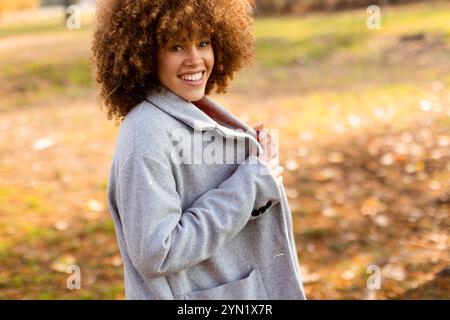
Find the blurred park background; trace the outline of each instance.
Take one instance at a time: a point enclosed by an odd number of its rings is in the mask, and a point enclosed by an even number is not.
[[[280,159],[285,168],[284,180],[292,211],[299,256],[308,299],[450,299],[449,287],[450,134],[450,1],[282,0],[257,0],[254,30],[257,55],[256,64],[238,74],[226,96],[213,93],[212,97],[253,126],[264,120],[267,127],[280,129]],[[95,1],[80,1],[80,28],[68,28],[64,21],[65,9],[71,1],[0,0],[0,299],[124,299],[122,264],[111,219],[106,204],[107,181],[118,128],[102,112],[89,61]],[[81,270],[81,289],[69,290],[66,286],[68,265],[78,265]],[[370,28],[367,22],[374,15],[366,7],[379,4],[381,16],[379,28]],[[380,271],[381,288],[369,290],[366,282]]]

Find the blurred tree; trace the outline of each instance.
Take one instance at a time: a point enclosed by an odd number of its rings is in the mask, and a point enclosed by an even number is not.
[[[17,11],[30,9],[34,9],[38,7],[40,2],[39,0],[13,0],[15,1],[7,0],[0,0],[0,15],[5,12],[12,11]]]
[[[365,7],[371,5],[377,5],[398,4],[402,3],[426,1],[428,0],[256,0],[256,9],[255,11],[257,15],[284,14],[290,14],[301,13],[311,11],[330,11],[354,8]]]
[[[60,5],[62,4],[62,0],[41,0],[41,5],[44,6],[55,6]]]

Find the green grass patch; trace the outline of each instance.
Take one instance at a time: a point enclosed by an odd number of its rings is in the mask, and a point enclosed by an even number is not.
[[[19,242],[30,244],[35,244],[42,241],[47,245],[52,245],[56,244],[60,242],[62,238],[61,233],[56,230],[52,229],[49,227],[43,227],[35,225],[29,224],[24,224],[23,227],[25,228],[26,232],[25,236]]]
[[[256,53],[258,63],[265,67],[273,67],[286,66],[299,60],[316,60],[321,59],[334,52],[356,48],[366,41],[367,30],[361,19],[355,20],[350,17],[337,17],[330,15],[330,21],[324,21],[323,17],[321,15],[304,18],[288,18],[284,17],[276,18],[265,18],[256,20],[254,30],[256,46]],[[339,28],[335,27],[339,24]]]
[[[83,233],[90,234],[95,234],[99,232],[114,233],[114,222],[110,219],[106,219],[98,222],[93,222],[88,224],[84,226],[83,231]]]
[[[16,36],[28,35],[49,34],[58,34],[64,32],[89,32],[92,28],[93,22],[93,18],[91,15],[87,14],[82,15],[80,29],[78,30],[69,30],[66,26],[64,20],[63,11],[61,11],[61,16],[57,17],[53,17],[45,18],[39,20],[35,19],[28,21],[20,22],[22,23],[17,22],[6,24],[0,20],[0,38]]]
[[[302,232],[301,235],[302,237],[307,238],[313,240],[318,240],[325,239],[331,236],[335,232],[329,228],[309,228]]]
[[[30,35],[46,33],[57,33],[67,31],[61,20],[61,24],[54,21],[39,22],[28,24],[24,24],[2,25],[0,29],[0,38],[4,37],[24,35]]]
[[[265,67],[276,67],[285,66],[290,64],[307,60],[318,60],[326,57],[330,54],[339,50],[351,49],[357,45],[358,41],[362,41],[363,37],[361,34],[347,34],[335,35],[331,33],[313,37],[297,40],[292,40],[281,37],[273,38],[263,38],[256,40],[256,51],[258,63]]]
[[[10,239],[2,238],[0,242],[0,260],[2,260],[11,257],[12,255],[11,251],[13,247],[13,243]],[[1,284],[1,280],[0,282]]]
[[[45,82],[50,88],[59,89],[69,86],[91,87],[91,69],[88,58],[80,58],[72,61],[63,61],[55,63],[50,61],[46,62],[41,61],[39,62],[34,62],[24,66],[19,72],[13,73],[13,77],[17,79],[22,79],[25,77],[29,77],[33,78],[37,81]],[[37,85],[31,86],[34,91]]]
[[[366,23],[368,15],[364,9],[347,11],[339,13],[332,13],[312,14],[296,17],[278,17],[260,18],[255,20],[254,29],[257,59],[258,63],[265,67],[272,67],[287,66],[298,59],[319,60],[331,54],[342,52],[357,53],[362,56],[367,55],[367,44],[382,41],[379,37],[396,37],[423,32],[444,35],[448,41],[450,37],[450,6],[443,4],[432,6],[421,5],[383,8],[382,12],[381,29],[377,30],[368,30]]]
[[[6,64],[0,77],[0,81],[8,84],[9,95],[5,99],[0,105],[0,109],[5,109],[9,106],[25,105],[54,96],[60,95],[79,96],[84,92],[92,90],[93,86],[91,66],[88,57],[84,57],[71,60],[55,61],[39,61],[27,63],[18,68],[16,65]]]

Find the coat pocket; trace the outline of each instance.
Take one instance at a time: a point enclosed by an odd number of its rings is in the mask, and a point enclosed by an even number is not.
[[[258,268],[254,268],[247,277],[239,280],[227,283],[208,289],[193,291],[185,294],[185,299],[188,300],[268,300],[269,298]]]

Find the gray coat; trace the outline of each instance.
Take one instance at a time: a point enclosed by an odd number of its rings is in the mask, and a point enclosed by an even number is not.
[[[222,117],[239,124],[244,133],[212,118],[195,106],[164,87],[162,92],[150,94],[146,100],[132,109],[121,124],[118,135],[108,183],[108,207],[114,221],[117,239],[124,266],[126,299],[305,299],[298,263],[292,228],[291,214],[283,186],[278,185],[267,169],[253,153],[256,147],[262,150],[255,137],[255,130],[238,119],[222,106],[205,96],[204,100]],[[236,145],[223,151],[223,159],[231,154],[234,163],[222,162],[207,163],[194,158],[215,144],[221,148],[231,140]],[[182,138],[192,141],[200,132],[201,152],[194,152],[180,147]],[[245,161],[237,159],[242,152],[246,157]],[[185,156],[180,162],[180,156]]]

